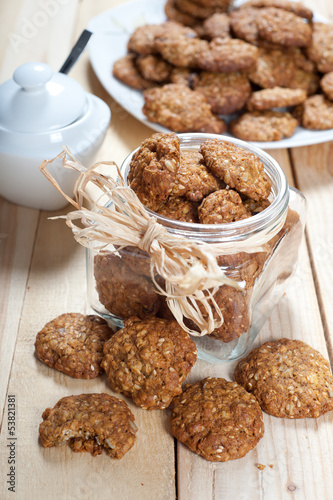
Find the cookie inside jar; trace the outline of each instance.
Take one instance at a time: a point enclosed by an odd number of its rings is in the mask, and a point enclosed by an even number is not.
[[[212,296],[203,289],[203,295],[212,306],[211,312],[203,307],[200,300],[196,302],[197,311],[205,318],[223,316],[222,324],[201,337],[200,328],[192,319],[184,318],[184,323],[194,336],[200,357],[213,362],[239,358],[250,345],[284,291],[284,284],[294,269],[304,222],[303,218],[304,200],[298,193],[290,192],[284,173],[277,163],[266,153],[236,139],[212,134],[194,134],[156,133],[147,139],[125,161],[121,169],[124,179],[150,214],[174,236],[211,245],[218,266],[231,281],[216,288]],[[175,319],[171,304],[174,298],[163,293],[167,279],[161,277],[152,265],[149,253],[135,246],[128,246],[98,253],[93,259],[94,286],[105,313],[120,323],[132,315],[142,317],[156,316],[166,319]],[[109,262],[112,280],[108,279],[101,266],[102,260]]]

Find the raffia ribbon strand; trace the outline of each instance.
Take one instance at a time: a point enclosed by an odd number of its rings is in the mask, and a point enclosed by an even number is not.
[[[86,247],[95,250],[117,251],[114,247],[134,246],[149,253],[151,261],[151,276],[160,294],[164,295],[171,311],[180,325],[191,334],[201,336],[208,334],[223,324],[223,316],[213,296],[221,285],[227,285],[240,288],[237,282],[227,277],[217,264],[216,256],[235,253],[234,243],[230,242],[208,243],[196,241],[168,233],[167,229],[148,213],[132,189],[127,186],[115,162],[99,162],[88,168],[82,165],[64,145],[62,152],[54,159],[44,161],[40,168],[43,174],[76,209],[64,216],[56,217],[66,219],[66,224],[70,227],[77,242]],[[79,174],[73,192],[73,199],[66,195],[47,169],[48,165],[57,159],[61,159],[64,168],[75,170]],[[246,240],[237,242],[237,252],[260,252],[265,244],[282,228],[283,222],[271,232],[262,231]],[[111,176],[96,171],[100,165],[112,165],[116,167],[119,177],[116,182]],[[90,182],[100,190],[101,196],[97,201],[90,196],[87,188]],[[188,328],[184,322],[185,317],[197,325],[199,331]],[[165,288],[160,287],[155,278],[156,273],[165,280]]]

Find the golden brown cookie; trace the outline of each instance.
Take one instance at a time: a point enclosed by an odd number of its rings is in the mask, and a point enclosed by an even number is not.
[[[120,257],[110,252],[100,252],[94,258],[94,273],[96,284],[96,288],[100,301],[109,312],[123,319],[125,319],[133,315],[143,318],[154,315],[158,312],[160,300],[152,281],[148,279],[144,276],[136,273],[129,267],[125,263]]]
[[[163,216],[171,219],[176,220],[193,223],[199,223],[198,214],[198,203],[179,197],[173,197],[175,198],[170,198],[163,204],[158,209],[157,213]]]
[[[223,73],[201,72],[196,83],[194,85],[194,90],[201,92],[205,97],[207,101],[210,105],[213,113],[218,114],[227,115],[240,110],[245,104],[251,93],[251,86],[246,74],[241,72]]]
[[[246,209],[243,204],[241,198],[237,192],[231,189],[229,190],[224,189],[214,192],[205,198],[198,209],[199,219],[202,224],[215,224],[228,223],[249,218],[251,215]]]
[[[331,71],[323,76],[320,81],[320,86],[326,97],[331,101],[333,101],[333,71]]]
[[[175,0],[166,0],[165,7],[165,13],[168,19],[175,21],[182,24],[186,26],[195,26],[200,24],[201,20],[195,17],[188,13],[186,13],[177,8],[175,4]]]
[[[130,164],[130,169],[127,177],[127,181],[129,185],[134,191],[140,200],[146,207],[156,211],[161,204],[168,198],[171,193],[175,183],[180,161],[180,144],[179,139],[175,133],[157,133],[143,141],[139,149],[133,155]]]
[[[161,36],[156,38],[155,42],[155,46],[163,58],[171,64],[175,66],[182,67],[196,68],[199,54],[208,46],[208,42],[197,37],[197,33],[189,28],[184,28],[184,31]]]
[[[319,76],[316,72],[312,71],[310,72],[306,71],[301,68],[297,67],[295,70],[293,77],[289,81],[288,86],[293,89],[303,89],[308,95],[312,95],[318,90],[319,86],[319,80],[320,82]]]
[[[256,399],[236,383],[227,381],[221,378],[207,378],[193,384],[186,385],[183,394],[175,398],[172,404],[171,427],[171,433],[191,450],[207,460],[217,462],[225,462],[243,457],[258,444],[264,433],[264,427],[262,413]]]
[[[300,17],[310,20],[312,19],[313,15],[312,11],[305,6],[302,2],[286,0],[250,0],[240,6],[239,10],[244,9],[251,7],[260,9],[262,8],[273,7],[281,9],[292,12]]]
[[[181,84],[187,86],[191,89],[193,90],[195,84],[198,79],[198,73],[188,68],[176,67],[174,67],[170,75],[170,82],[176,84]]]
[[[212,114],[210,107],[203,95],[188,88],[187,86],[179,84],[167,84],[160,88],[151,89],[147,92],[144,92],[144,97],[145,103],[142,111],[149,120],[154,123],[158,123],[175,132],[201,132],[221,134],[226,131],[226,123]]]
[[[228,14],[224,13],[216,13],[206,19],[203,24],[202,35],[206,38],[210,39],[217,38],[231,38],[230,31],[230,18]]]
[[[47,448],[67,443],[74,452],[89,452],[94,456],[101,454],[104,447],[109,456],[113,458],[121,458],[134,445],[137,428],[134,422],[134,417],[126,403],[120,399],[104,393],[93,393],[64,397],[52,408],[47,408],[42,414],[43,421],[39,427],[39,433],[42,445]]]
[[[333,102],[327,99],[324,95],[319,94],[310,96],[303,104],[302,120],[301,122],[304,128],[314,130],[325,130],[333,128]]]
[[[289,51],[278,49],[272,50],[263,48],[259,48],[257,66],[250,70],[248,74],[249,79],[254,83],[264,88],[272,88],[277,86],[282,87],[289,87],[290,82],[294,76],[296,67],[293,58],[292,53]]]
[[[171,72],[173,67],[168,62],[163,60],[160,56],[156,55],[145,55],[143,56],[139,56],[136,61],[136,65],[140,73],[144,79],[155,82],[160,83],[168,81]]]
[[[263,39],[269,42],[285,46],[300,47],[306,47],[311,42],[312,32],[310,25],[304,22],[302,18],[291,12],[281,9],[273,7],[260,9],[260,15],[256,17],[256,22],[259,36]]]
[[[128,41],[127,48],[129,52],[133,52],[144,55],[154,54],[157,52],[154,44],[155,40],[155,36],[161,33],[161,25],[155,24],[140,26],[133,32]]]
[[[235,189],[240,193],[244,194],[255,200],[260,200],[267,199],[270,193],[271,185],[269,180],[264,172],[264,167],[259,157],[250,152],[231,143],[217,139],[206,140],[201,146],[200,151],[206,164],[216,176],[223,180],[228,186]]]
[[[175,0],[175,5],[179,10],[192,16],[203,20],[211,16],[216,12],[219,11],[219,7],[212,7],[204,6],[199,0],[195,1],[189,0]]]
[[[312,41],[306,50],[308,58],[316,64],[318,71],[323,73],[327,73],[333,70],[333,24],[326,24],[317,22],[313,24]]]
[[[203,198],[205,196],[224,187],[224,184],[210,172],[203,162],[203,157],[199,152],[193,151],[181,151],[179,168],[177,172],[176,179],[171,195],[175,197],[183,196],[189,200],[196,202],[200,202]]]
[[[118,79],[127,85],[138,90],[142,90],[153,87],[156,84],[153,82],[145,79],[140,73],[135,63],[137,57],[133,54],[128,54],[115,62],[113,66],[113,75]]]
[[[291,89],[279,87],[274,87],[253,92],[248,101],[247,102],[247,106],[248,110],[268,110],[272,108],[279,107],[294,106],[300,104],[306,100],[307,95],[304,89]]]
[[[257,24],[257,18],[260,14],[260,11],[258,9],[249,7],[250,8],[244,8],[233,11],[230,14],[230,26],[232,31],[236,37],[254,45],[258,45],[258,40],[259,36]]]
[[[133,317],[125,322],[124,328],[116,333],[111,342],[106,343],[104,349],[104,358],[102,365],[105,370],[112,389],[132,398],[135,404],[145,409],[164,409],[169,405],[174,397],[182,392],[182,383],[188,375],[197,358],[197,351],[194,343],[186,332],[180,327],[176,321],[170,321],[159,318],[152,318],[141,321],[137,318]]]
[[[197,62],[197,66],[203,70],[211,72],[232,72],[244,70],[248,70],[254,66],[255,66],[258,58],[258,51],[257,47],[238,39],[215,38],[205,47],[198,53]]]
[[[103,372],[100,366],[103,356],[103,345],[114,333],[108,326],[107,322],[98,316],[92,315],[85,316],[78,313],[66,313],[59,316],[46,324],[42,330],[37,334],[35,345],[36,353],[39,359],[50,367],[60,371],[74,378],[91,379],[96,377]]]
[[[329,368],[329,364],[319,352],[300,340],[293,340],[284,338],[271,342],[266,342],[260,347],[254,350],[244,359],[240,361],[235,370],[235,380],[256,397],[263,411],[277,417],[292,418],[317,417],[333,409],[333,378]]]
[[[267,111],[254,111],[245,113],[235,120],[230,123],[230,130],[233,135],[238,138],[247,141],[260,141],[264,142],[281,140],[290,137],[294,132],[298,124],[297,120],[288,112],[282,112],[266,110]]]

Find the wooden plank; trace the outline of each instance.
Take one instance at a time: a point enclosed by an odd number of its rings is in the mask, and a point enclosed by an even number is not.
[[[1,270],[0,281],[0,366],[0,386],[2,390],[0,397],[0,430],[1,428],[6,395],[5,388],[7,387],[9,378],[23,303],[25,296],[30,263],[39,214],[37,210],[29,209],[12,204],[0,197],[0,266]]]
[[[48,221],[47,216],[52,214],[43,212],[38,230],[26,295],[19,328],[19,333],[8,391],[16,396],[17,406],[17,489],[20,499],[44,499],[46,489],[48,499],[58,499],[60,491],[62,498],[97,498],[156,499],[165,500],[175,497],[174,440],[166,431],[166,412],[148,412],[137,408],[127,400],[135,416],[139,429],[136,444],[121,461],[113,460],[105,455],[94,458],[87,454],[77,455],[66,447],[45,450],[38,442],[38,426],[41,421],[41,415],[45,408],[54,405],[62,396],[91,392],[111,392],[105,377],[86,381],[73,379],[51,369],[39,361],[34,354],[34,342],[36,334],[46,322],[64,312],[90,312],[86,299],[85,280],[85,251],[73,239],[72,234],[63,221]],[[7,457],[2,453],[0,472],[2,476],[0,498],[7,498],[8,493],[3,475],[8,471]],[[6,413],[0,443],[0,449],[5,450],[8,435]]]
[[[177,444],[178,482],[178,495],[180,500],[200,500],[205,497],[217,500],[231,500],[235,498],[243,500],[255,500],[259,498],[266,500],[285,500],[298,497],[307,500],[315,498],[330,499],[333,480],[329,471],[333,453],[331,444],[333,437],[333,414],[326,415],[317,420],[311,419],[296,421],[280,419],[264,414],[265,435],[256,448],[242,459],[225,463],[209,463],[193,453],[180,443]],[[306,244],[304,240],[301,250],[298,268],[289,285],[285,294],[257,338],[253,347],[260,345],[266,341],[284,337],[301,339],[310,344],[328,358],[322,322]],[[191,372],[190,381],[196,381],[208,376],[215,376],[233,380],[233,373],[236,362],[215,366],[199,361]],[[295,184],[287,150],[274,150],[269,152],[284,169],[290,185]],[[258,463],[266,466],[263,472],[257,468]]]

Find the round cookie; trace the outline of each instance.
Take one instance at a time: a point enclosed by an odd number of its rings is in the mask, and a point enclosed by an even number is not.
[[[209,44],[201,50],[197,57],[197,66],[203,70],[210,72],[232,72],[244,70],[248,70],[256,64],[258,56],[258,48],[242,40],[222,38],[214,38]]]
[[[273,7],[285,10],[285,11],[292,12],[298,16],[304,18],[308,19],[310,21],[312,20],[313,14],[311,10],[306,7],[302,2],[286,0],[250,0],[239,7],[239,10],[246,9],[251,7],[259,9],[270,7]]]
[[[177,84],[167,84],[160,88],[156,87],[145,92],[144,95],[145,104],[142,110],[145,116],[153,123],[158,123],[175,132],[200,132],[221,134],[226,131],[226,123],[212,114],[210,107],[203,95],[198,92],[192,90],[185,85]]]
[[[136,65],[139,71],[143,78],[149,81],[153,81],[159,83],[168,81],[170,74],[172,70],[172,66],[168,62],[163,60],[160,56],[156,55],[145,55],[143,56],[139,56],[136,61]]]
[[[229,382],[221,378],[207,378],[196,383],[186,385],[183,393],[175,398],[172,403],[171,430],[172,435],[194,452],[209,461],[224,462],[244,457],[247,453],[255,447],[264,434],[264,427],[262,413],[256,399],[235,382]]]
[[[175,220],[187,222],[192,223],[198,223],[198,203],[179,197],[170,198],[158,209],[157,213],[165,217]]]
[[[203,156],[205,163],[216,176],[224,181],[229,187],[237,190],[238,192],[248,196],[254,200],[263,200],[268,198],[271,190],[271,184],[264,171],[264,166],[259,157],[248,151],[229,142],[216,139],[210,139],[201,144],[200,152]]]
[[[140,73],[135,63],[136,59],[136,55],[132,54],[128,54],[121,58],[116,61],[113,66],[113,75],[118,79],[127,85],[133,88],[139,90],[143,90],[152,87],[157,84],[144,78]]]
[[[264,142],[281,140],[286,137],[290,137],[293,133],[299,122],[288,112],[282,112],[267,110],[263,111],[254,111],[245,113],[235,120],[230,123],[230,132],[237,138],[247,141],[260,141]]]
[[[293,13],[274,7],[260,9],[260,14],[256,20],[259,36],[263,39],[269,42],[285,46],[302,47],[306,47],[311,42],[312,32],[310,25],[304,22],[302,18]]]
[[[296,68],[292,52],[279,49],[272,50],[260,47],[258,50],[258,60],[256,66],[250,70],[248,76],[251,81],[263,88],[284,87],[289,87],[290,82],[293,78],[296,70]]]
[[[302,115],[301,122],[304,128],[314,130],[325,130],[333,128],[333,103],[322,94],[316,94],[309,97],[303,104],[303,110]]]
[[[279,107],[294,106],[300,104],[306,100],[307,95],[304,89],[293,89],[277,87],[254,91],[247,102],[247,106],[248,110],[268,110],[272,108]]]
[[[333,71],[333,24],[328,24],[316,22],[312,27],[313,28],[312,41],[306,50],[308,58],[315,63],[319,72],[326,73]]]
[[[94,258],[94,275],[96,283],[96,288],[100,301],[108,311],[120,318],[125,319],[133,315],[143,318],[156,314],[160,304],[160,298],[154,286],[152,281],[142,274],[138,274],[131,269],[123,259],[111,252],[104,251],[97,254]],[[142,268],[138,267],[138,271],[142,273]]]
[[[188,375],[197,358],[197,352],[195,344],[188,334],[180,327],[176,321],[170,321],[159,318],[152,318],[142,321],[134,317],[126,321],[123,329],[117,332],[104,347],[104,357],[102,366],[105,370],[112,389],[132,398],[135,404],[145,409],[164,409],[169,405],[174,397],[182,392],[182,383]]]
[[[77,313],[65,313],[47,323],[44,327],[37,335],[35,343],[36,354],[40,360],[49,366],[75,378],[90,379],[94,378],[101,374],[103,370],[101,369],[100,364],[103,358],[103,345],[114,333],[108,326],[107,322],[98,316],[92,315],[87,316]]]
[[[222,38],[230,38],[230,18],[228,14],[224,13],[216,13],[206,19],[203,24],[202,33],[205,38],[212,39],[217,37]]]
[[[292,418],[317,417],[333,409],[333,378],[329,368],[329,364],[319,352],[300,340],[292,340],[285,338],[271,342],[266,342],[260,347],[253,350],[246,358],[239,362],[235,370],[235,380],[256,397],[263,411],[277,417]]]
[[[199,219],[202,224],[217,224],[233,222],[247,218],[251,216],[250,212],[247,211],[242,202],[241,198],[237,192],[231,189],[229,190],[224,189],[214,192],[205,198],[198,209]]]
[[[47,408],[42,414],[43,421],[39,427],[39,433],[42,445],[47,448],[61,445],[67,442],[74,452],[89,452],[94,456],[101,454],[104,447],[109,456],[113,458],[120,458],[134,445],[137,428],[134,422],[134,417],[126,403],[120,399],[104,393],[94,393],[63,397],[53,408]]]
[[[186,13],[177,8],[175,1],[176,0],[167,0],[165,4],[165,13],[168,19],[178,22],[186,26],[194,26],[198,24],[200,24],[201,20],[195,17],[188,13]]]
[[[320,85],[323,91],[327,98],[331,101],[333,101],[333,71],[331,71],[323,76],[320,81]]]

